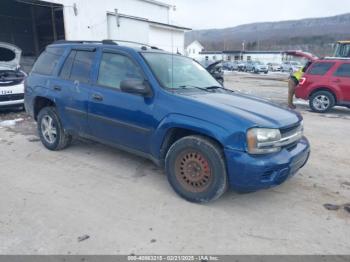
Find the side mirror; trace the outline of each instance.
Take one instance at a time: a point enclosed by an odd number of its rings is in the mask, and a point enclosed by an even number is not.
[[[133,94],[137,94],[145,97],[149,97],[152,96],[152,90],[148,82],[149,81],[137,79],[126,79],[128,80],[123,80],[120,85],[120,89],[124,92]]]

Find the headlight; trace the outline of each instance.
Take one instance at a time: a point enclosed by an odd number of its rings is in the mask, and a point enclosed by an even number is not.
[[[247,133],[247,138],[248,152],[251,154],[265,154],[277,152],[281,150],[281,147],[277,145],[279,144],[278,143],[281,139],[281,134],[279,129],[257,128],[251,128]]]

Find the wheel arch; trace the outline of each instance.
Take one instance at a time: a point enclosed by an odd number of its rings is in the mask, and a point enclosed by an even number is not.
[[[33,110],[34,108],[33,115],[35,120],[37,120],[37,117],[40,111],[41,110],[45,107],[49,106],[56,107],[56,104],[54,100],[46,97],[40,96],[36,96],[33,103]]]
[[[309,99],[317,92],[321,91],[325,91],[331,93],[334,97],[336,104],[338,100],[339,102],[339,97],[337,96],[337,92],[331,88],[324,86],[320,86],[322,87],[317,87],[312,90],[309,95],[308,98]]]
[[[171,115],[162,122],[157,130],[154,135],[155,137],[156,143],[153,143],[152,151],[163,164],[166,155],[171,146],[177,141],[182,138],[187,136],[196,135],[202,136],[207,138],[218,145],[223,151],[225,138],[229,136],[228,132],[221,127],[209,122],[186,116]]]

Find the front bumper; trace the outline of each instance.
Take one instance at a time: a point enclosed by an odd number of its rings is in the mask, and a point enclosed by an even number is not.
[[[304,137],[291,149],[284,149],[277,153],[269,155],[258,156],[254,156],[244,152],[232,150],[225,150],[225,154],[227,161],[227,166],[230,185],[232,189],[245,192],[250,191],[256,191],[260,189],[264,189],[279,185],[297,173],[299,169],[303,167],[308,160],[310,153],[310,146],[308,140]]]

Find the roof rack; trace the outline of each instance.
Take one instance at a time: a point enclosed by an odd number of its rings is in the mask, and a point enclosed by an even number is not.
[[[140,46],[142,50],[146,50],[149,48],[155,50],[161,50],[160,48],[146,44],[133,41],[121,40],[103,39],[105,40],[99,41],[94,41],[88,40],[90,41],[81,40],[77,41],[63,40],[59,40],[54,42],[53,44],[96,44],[117,45],[120,45],[117,43],[127,43]]]
[[[323,57],[323,59],[330,60],[350,60],[350,57]]]
[[[121,40],[107,39],[105,40],[103,40],[102,43],[111,44],[117,44],[118,46],[118,43],[127,43],[141,46],[142,49],[146,49],[148,48],[156,50],[162,50],[157,47],[142,43],[134,41]]]
[[[101,41],[89,41],[81,40],[77,41],[67,40],[58,40],[52,43],[55,44],[70,44],[68,43],[75,44],[73,43],[78,44],[92,44],[101,43]]]

